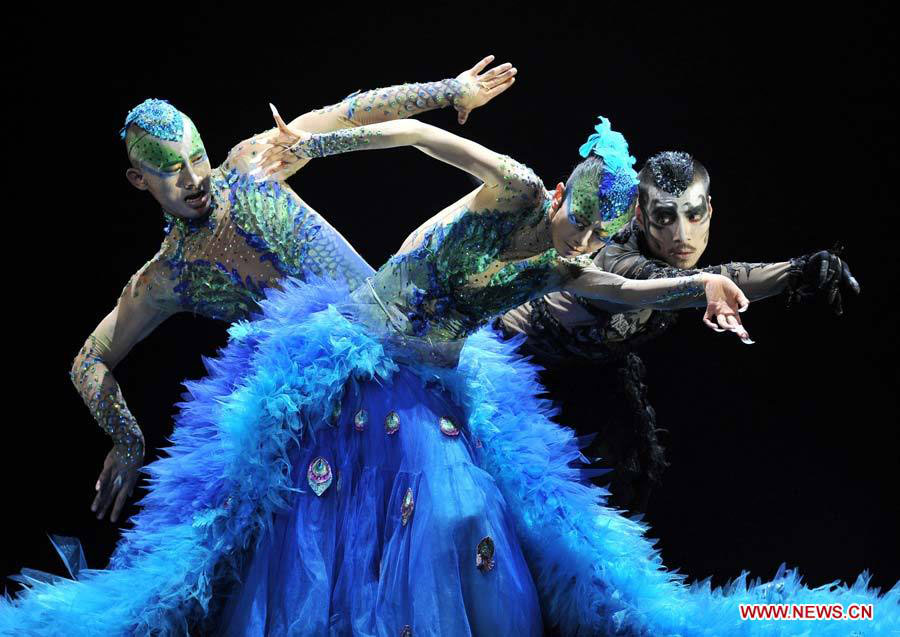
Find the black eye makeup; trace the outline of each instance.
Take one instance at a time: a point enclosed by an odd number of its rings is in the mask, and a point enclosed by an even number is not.
[[[686,211],[685,214],[688,219],[693,222],[698,222],[702,221],[706,218],[708,210],[707,206],[705,202],[704,202],[699,205],[692,208]]]
[[[667,225],[674,222],[677,214],[674,208],[666,207],[660,207],[653,210],[650,214],[650,220],[657,225]]]
[[[674,206],[659,206],[651,210],[649,217],[650,222],[654,225],[659,226],[666,226],[674,223],[679,214]],[[696,223],[704,221],[707,218],[708,208],[705,201],[681,213],[691,222]]]

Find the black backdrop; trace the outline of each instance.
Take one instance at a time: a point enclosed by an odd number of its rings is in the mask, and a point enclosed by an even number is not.
[[[134,15],[48,17],[20,23],[9,77],[23,114],[6,125],[26,137],[12,152],[14,168],[6,189],[16,199],[7,210],[8,281],[16,290],[7,307],[8,394],[2,477],[6,499],[0,572],[8,575],[26,566],[62,572],[44,533],[79,535],[91,566],[103,566],[120,531],[90,514],[93,485],[109,446],[68,381],[69,364],[87,334],[111,307],[129,275],[155,253],[162,235],[161,216],[150,197],[125,182],[126,155],[116,134],[128,109],[147,97],[165,97],[194,118],[215,165],[235,142],[271,126],[269,100],[288,118],[362,88],[455,76],[488,52],[515,63],[520,72],[514,88],[459,127],[452,112],[430,113],[423,118],[525,161],[552,187],[578,161],[577,150],[601,113],[625,133],[639,162],[660,149],[685,149],[710,169],[715,213],[705,264],[733,260],[779,261],[843,240],[863,293],[839,320],[818,306],[785,310],[780,298],[756,303],[744,317],[756,346],[702,328],[699,312],[686,312],[675,331],[643,349],[652,393],[672,465],[651,501],[648,519],[669,567],[720,583],[744,570],[770,578],[783,560],[799,568],[814,585],[873,569],[875,585],[892,585],[900,576],[898,553],[896,320],[891,302],[896,294],[896,106],[886,98],[897,73],[883,8],[800,16],[775,8],[708,13],[639,7],[627,12],[547,3],[538,10],[468,5],[405,7],[402,15],[373,5],[327,13],[245,6],[200,12],[153,5]],[[332,222],[372,264],[382,264],[412,228],[471,187],[468,177],[411,149],[314,161],[291,181],[297,191]],[[222,324],[185,315],[172,318],[135,349],[115,372],[154,452],[168,435],[181,380],[202,375],[200,355],[210,355],[226,341]],[[567,410],[597,409],[604,392],[583,369],[572,377],[586,400],[565,405]]]

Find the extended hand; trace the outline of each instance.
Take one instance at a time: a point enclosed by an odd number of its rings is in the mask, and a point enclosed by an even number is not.
[[[834,250],[825,250],[814,253],[801,259],[802,272],[800,285],[790,291],[792,301],[797,300],[802,301],[815,296],[823,297],[837,315],[841,315],[843,311],[842,302],[842,293],[848,293],[859,294],[860,290],[859,282],[852,276],[848,264],[839,257],[842,250],[841,246],[836,246]]]
[[[302,158],[290,150],[296,143],[310,138],[311,134],[305,131],[291,129],[283,120],[274,105],[269,104],[277,127],[271,131],[258,147],[261,152],[258,161],[254,163],[254,168],[249,174],[259,180],[283,181],[292,175],[308,162],[309,158]]]
[[[466,122],[471,111],[478,107],[482,106],[509,88],[514,83],[517,70],[511,63],[506,63],[479,74],[495,59],[492,54],[483,59],[470,69],[462,73],[456,78],[464,87],[462,96],[457,99],[454,105],[458,113],[458,121],[460,125]]]
[[[299,158],[288,149],[294,144],[310,136],[304,131],[294,131],[286,125],[274,106],[270,103],[276,127],[242,142],[233,148],[226,159],[225,166],[227,170],[235,169],[240,173],[250,176],[258,180],[284,181],[300,169],[308,160]]]
[[[101,521],[112,503],[113,505],[110,520],[116,522],[125,503],[132,493],[136,483],[141,462],[126,463],[123,459],[125,454],[115,445],[105,459],[102,471],[95,486],[97,494],[91,506],[91,511],[97,513],[97,519]]]
[[[747,344],[753,343],[742,323],[739,313],[745,311],[749,305],[749,301],[737,285],[729,278],[725,276],[712,274],[704,274],[704,289],[707,301],[707,307],[703,320],[706,325],[717,332],[731,331],[737,334],[742,341]]]

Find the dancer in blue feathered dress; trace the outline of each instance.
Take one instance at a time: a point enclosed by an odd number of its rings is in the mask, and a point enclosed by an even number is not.
[[[623,139],[604,125],[593,145],[594,155],[575,170],[565,190],[552,196],[530,170],[510,159],[424,124],[396,122],[343,133],[304,135],[287,152],[304,159],[342,151],[410,144],[473,173],[485,184],[424,225],[384,267],[356,289],[308,277],[269,292],[257,319],[233,325],[228,346],[209,365],[209,377],[189,385],[168,456],[148,466],[152,488],[106,570],[81,572],[77,580],[35,584],[12,608],[0,610],[0,628],[36,632],[64,625],[87,634],[174,633],[263,634],[462,635],[541,634],[546,624],[566,634],[780,634],[780,624],[741,623],[736,606],[742,601],[875,602],[879,628],[897,627],[898,587],[879,599],[862,578],[853,588],[806,589],[792,573],[769,585],[736,584],[725,591],[683,586],[678,576],[665,572],[641,525],[603,507],[603,491],[586,483],[572,431],[553,424],[531,367],[513,354],[514,343],[504,343],[479,328],[490,316],[549,291],[563,289],[632,306],[677,307],[702,304],[722,327],[748,339],[737,312],[747,301],[728,278],[704,274],[689,278],[631,281],[597,270],[579,256],[626,221],[635,178]],[[833,623],[821,628],[846,635],[846,624]]]

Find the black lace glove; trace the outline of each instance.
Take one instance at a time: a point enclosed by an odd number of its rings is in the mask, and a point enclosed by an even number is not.
[[[791,260],[791,267],[787,292],[789,305],[794,303],[810,301],[816,298],[822,298],[832,308],[836,315],[841,315],[843,311],[842,293],[860,294],[860,285],[851,273],[847,263],[840,258],[843,248],[838,244],[831,250],[824,250]]]

